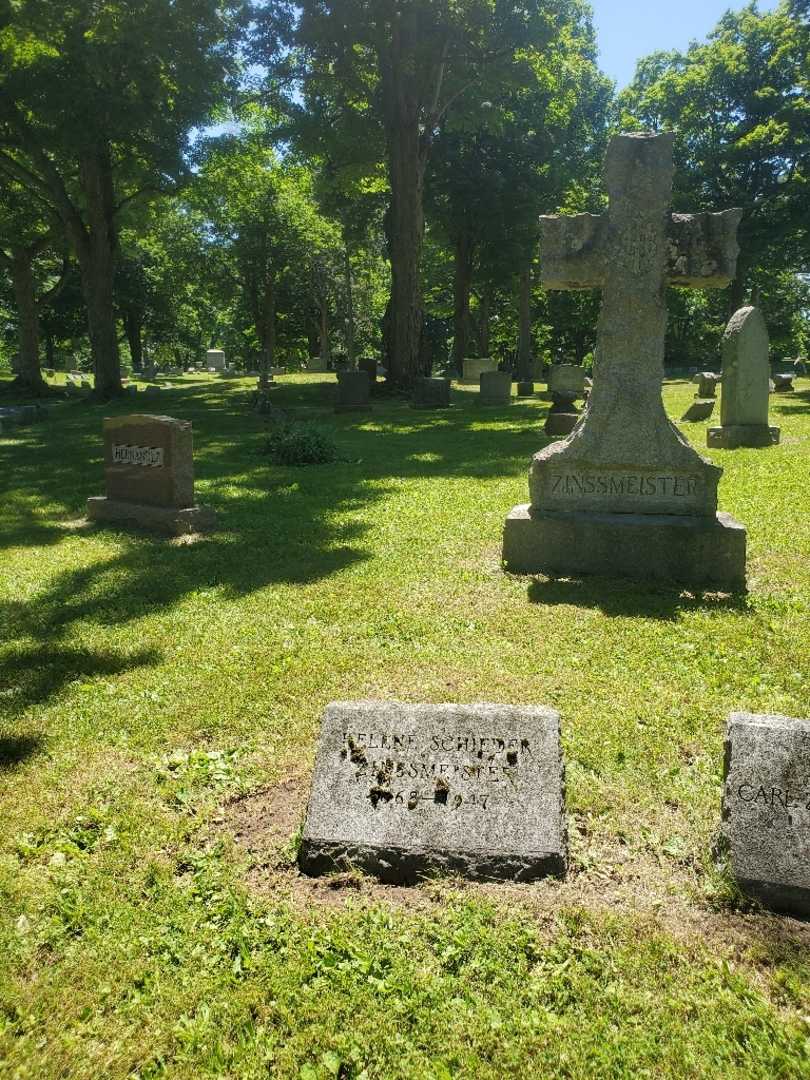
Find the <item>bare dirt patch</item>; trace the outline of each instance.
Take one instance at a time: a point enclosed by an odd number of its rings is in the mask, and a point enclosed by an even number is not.
[[[436,879],[414,886],[385,885],[357,872],[346,872],[311,879],[299,873],[295,860],[295,841],[303,821],[309,785],[308,777],[297,776],[234,800],[223,808],[221,826],[251,858],[246,880],[250,888],[263,895],[287,901],[304,913],[339,908],[350,902],[365,904],[383,903],[410,911],[425,911],[452,901],[484,897],[504,911],[519,912],[532,919],[540,929],[553,933],[561,909],[581,909],[599,916],[622,915],[683,942],[685,949],[708,945],[728,962],[747,966],[767,993],[770,969],[798,955],[810,955],[810,922],[758,911],[745,912],[713,907],[705,897],[702,872],[690,859],[672,860],[651,852],[630,851],[622,842],[606,837],[586,839],[572,835],[571,868],[565,881],[550,879],[531,884],[470,882],[459,879]]]

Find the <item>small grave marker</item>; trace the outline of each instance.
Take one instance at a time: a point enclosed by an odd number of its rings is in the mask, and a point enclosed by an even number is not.
[[[730,449],[742,446],[757,447],[769,446],[779,442],[780,430],[768,424],[769,372],[769,343],[766,325],[759,309],[751,305],[736,310],[727,324],[722,341],[722,355],[723,375],[719,426],[707,430],[707,446]]]
[[[729,847],[732,870],[741,889],[768,907],[810,917],[810,721],[775,715],[732,713],[728,719],[725,754],[725,787],[723,801],[723,832]]]
[[[215,523],[214,511],[194,505],[192,422],[161,416],[135,414],[121,417],[106,418],[104,422],[104,453],[106,496],[88,498],[87,511],[90,520],[125,522],[178,535],[210,529]]]
[[[325,710],[299,858],[300,868],[311,876],[354,865],[391,883],[408,883],[437,872],[456,873],[474,879],[534,880],[549,875],[564,875],[567,865],[563,771],[559,714],[548,708],[490,704],[409,704],[367,701],[330,704]]]

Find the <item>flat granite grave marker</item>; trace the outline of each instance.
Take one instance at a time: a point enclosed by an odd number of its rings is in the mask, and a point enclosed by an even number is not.
[[[192,422],[164,416],[134,414],[104,419],[104,455],[106,496],[89,498],[87,504],[87,515],[93,521],[126,522],[176,535],[207,530],[215,525],[215,515],[212,510],[194,505]]]
[[[548,875],[564,876],[567,864],[563,765],[559,714],[549,708],[491,704],[461,705],[362,701],[329,704],[324,714],[299,858],[300,869],[311,876],[355,866],[389,883],[409,883],[434,873],[452,873],[475,879],[535,880]]]
[[[707,432],[708,447],[726,448],[770,446],[779,443],[780,429],[768,424],[769,386],[769,342],[766,324],[759,308],[746,305],[735,312],[726,326],[721,345],[723,373],[720,409],[720,426],[709,428]]]
[[[567,438],[553,443],[534,456],[529,475],[530,503],[514,507],[505,524],[503,556],[507,570],[564,574],[597,573],[702,586],[741,587],[745,580],[745,528],[728,514],[717,513],[717,483],[723,471],[699,455],[666,416],[662,396],[667,284],[713,287],[727,285],[736,271],[738,210],[692,215],[670,213],[673,134],[622,134],[611,139],[606,156],[605,179],[610,201],[607,214],[541,218],[543,284],[547,289],[602,288],[593,387],[584,417]]]
[[[704,421],[710,418],[713,412],[715,401],[714,397],[706,399],[696,397],[681,418],[681,422],[697,422]]]
[[[810,917],[810,721],[775,715],[732,713],[729,717],[726,731],[723,809],[723,833],[729,849],[732,871],[741,889],[771,909]]]

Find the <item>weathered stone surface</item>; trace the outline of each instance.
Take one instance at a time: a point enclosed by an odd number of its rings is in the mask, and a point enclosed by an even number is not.
[[[378,374],[378,360],[374,357],[361,357],[357,362],[358,371],[363,371],[368,374],[370,383],[372,386],[376,383]]]
[[[723,832],[729,848],[732,870],[741,888],[770,908],[810,918],[810,721],[774,715],[732,713],[728,718],[725,754],[725,784],[723,802]]]
[[[722,471],[697,453],[666,416],[661,397],[666,319],[665,286],[670,280],[710,287],[728,282],[738,252],[734,234],[739,211],[703,216],[691,226],[687,215],[670,215],[673,134],[657,135],[620,135],[611,140],[606,157],[605,179],[609,197],[609,212],[598,220],[582,214],[573,219],[541,219],[543,285],[556,288],[603,287],[592,388],[587,413],[565,440],[553,443],[534,456],[528,484],[532,510],[572,514],[681,516],[707,519],[708,533],[717,536],[717,484]],[[653,543],[662,554],[679,541],[680,525],[669,544],[662,542],[663,521],[654,528],[636,530],[634,543]],[[569,533],[580,543],[589,544],[586,524],[581,515]],[[570,550],[570,567],[600,563],[584,553]],[[605,521],[594,520],[594,541],[600,545]],[[531,569],[541,570],[549,561],[539,549]],[[636,560],[639,566],[653,566],[657,552]],[[719,539],[717,553],[723,562],[727,545]],[[719,577],[728,578],[727,567],[718,565]],[[532,530],[539,544],[547,532]],[[744,578],[742,566],[731,577]],[[729,550],[744,551],[736,542]],[[704,567],[708,580],[713,567]]]
[[[104,456],[106,491],[108,498],[146,505],[188,509],[194,505],[192,423],[165,416],[135,414],[104,419]]]
[[[496,360],[491,358],[467,358],[463,360],[463,368],[462,383],[466,385],[472,385],[479,386],[480,375],[485,372],[497,371],[498,364]]]
[[[585,387],[585,370],[577,365],[563,364],[554,364],[549,370],[547,386],[550,393],[559,395],[573,400],[582,399]]]
[[[450,408],[450,396],[451,382],[450,378],[430,377],[422,377],[415,380],[413,398],[411,403],[414,408]]]
[[[712,448],[731,449],[742,447],[764,447],[778,444],[780,440],[780,428],[766,425],[727,425],[707,429],[707,445]]]
[[[531,397],[534,393],[534,381],[519,381],[516,385],[516,393],[517,397]]]
[[[213,512],[195,506],[194,495],[192,423],[165,416],[135,414],[104,419],[104,455],[106,496],[88,499],[87,514],[92,520],[131,521],[146,527],[174,533],[194,531],[213,526]]]
[[[549,708],[492,704],[409,704],[367,701],[330,704],[325,710],[299,858],[300,869],[312,875],[355,865],[389,882],[411,882],[430,874],[449,872],[479,879],[529,880],[565,873],[567,862],[563,772],[558,714]]]
[[[335,412],[362,411],[367,411],[371,409],[370,398],[371,383],[369,375],[366,371],[351,371],[345,370],[337,372],[338,386],[338,395],[335,407]]]
[[[707,442],[710,447],[767,446],[779,442],[779,429],[770,427],[768,423],[769,375],[769,346],[767,330],[762,314],[756,307],[748,306],[735,311],[727,325],[722,342],[722,365],[723,375],[720,410],[721,426],[707,431]]]
[[[516,573],[543,573],[551,575],[586,574],[680,583],[697,588],[711,586],[735,590],[745,584],[746,532],[730,514],[719,512],[714,517],[673,515],[577,513],[533,510],[527,503],[514,507],[505,521],[503,559],[506,570]]]
[[[101,497],[92,497],[87,500],[87,515],[90,520],[105,523],[117,523],[134,526],[173,535],[181,535],[212,531],[216,526],[216,513],[209,508],[197,506],[186,508],[177,508],[143,505]]]
[[[704,421],[710,418],[713,412],[716,399],[713,397],[708,399],[695,398],[693,402],[687,409],[681,418],[681,422],[697,422]]]
[[[553,402],[546,419],[544,426],[544,431],[548,436],[557,437],[569,435],[581,418],[582,414],[571,398],[554,393]]]
[[[694,376],[692,381],[698,385],[698,389],[696,392],[696,398],[701,399],[707,399],[716,397],[716,386],[721,380],[721,375],[710,372],[701,372]]]
[[[206,355],[206,367],[210,370],[220,371],[226,369],[226,357],[223,350],[215,349],[208,349]]]
[[[487,371],[480,374],[480,391],[478,404],[488,406],[500,406],[509,405],[511,401],[512,375],[510,371]]]

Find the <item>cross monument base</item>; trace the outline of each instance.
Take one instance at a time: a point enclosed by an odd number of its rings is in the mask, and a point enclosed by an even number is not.
[[[643,580],[669,581],[700,588],[714,587],[733,590],[745,587],[746,529],[728,513],[720,512],[713,516],[698,516],[532,510],[527,503],[513,508],[505,521],[503,559],[506,571],[517,573],[541,573],[560,576],[594,574]]]

